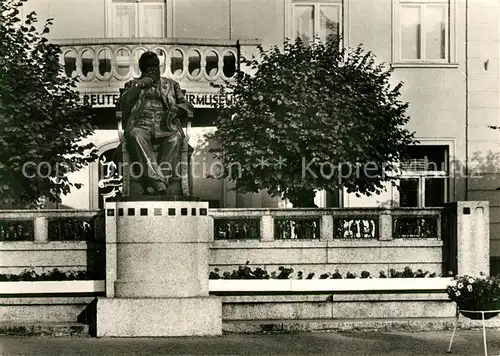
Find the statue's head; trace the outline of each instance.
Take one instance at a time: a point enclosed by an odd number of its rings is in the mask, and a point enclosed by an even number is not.
[[[140,58],[139,61],[139,68],[140,70],[143,74],[153,69],[159,69],[160,65],[160,62],[158,57],[156,53],[150,51],[146,51],[148,52],[143,53]]]

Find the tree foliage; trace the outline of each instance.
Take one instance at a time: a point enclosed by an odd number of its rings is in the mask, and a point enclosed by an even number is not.
[[[53,19],[48,19],[40,30],[36,28],[37,17],[35,12],[29,13],[23,21],[20,17],[20,11],[25,0],[9,0],[0,2],[0,204],[13,204],[26,206],[35,204],[41,196],[59,202],[61,194],[67,194],[73,186],[79,188],[78,183],[71,183],[66,174],[80,169],[96,158],[94,147],[91,143],[84,144],[82,140],[92,134],[94,129],[85,107],[79,105],[79,94],[76,90],[76,80],[66,76],[59,61],[61,50],[58,45],[50,43],[46,37]]]
[[[338,40],[331,38],[325,43],[317,41],[311,46],[304,45],[300,40],[285,43],[283,51],[275,46],[266,51],[259,47],[260,55],[249,60],[243,59],[251,71],[238,71],[235,81],[227,83],[221,90],[226,93],[232,93],[233,100],[219,109],[215,124],[218,129],[209,136],[219,142],[219,147],[211,151],[223,162],[223,169],[219,177],[236,181],[236,189],[242,192],[256,192],[265,188],[271,195],[287,198],[296,206],[309,206],[313,204],[314,190],[324,190],[332,192],[342,187],[358,194],[379,194],[383,189],[383,182],[394,180],[398,160],[403,156],[405,147],[414,143],[413,136],[405,127],[409,119],[405,114],[408,104],[399,100],[402,83],[391,86],[390,79],[392,69],[388,69],[382,64],[377,65],[372,52],[365,52],[361,46],[353,49],[341,49]]]

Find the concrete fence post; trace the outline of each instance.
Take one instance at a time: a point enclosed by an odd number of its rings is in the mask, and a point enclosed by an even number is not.
[[[485,201],[465,201],[456,203],[456,237],[457,275],[470,275],[477,276],[481,273],[488,275],[490,274],[489,258],[490,250],[489,211],[489,202]]]
[[[36,217],[34,220],[34,242],[37,243],[47,243],[48,241],[48,221],[46,217]]]
[[[260,240],[264,242],[270,242],[274,241],[274,220],[272,215],[264,215],[261,217],[260,226]]]
[[[333,232],[333,223],[334,223],[332,215],[323,215],[321,216],[320,225],[320,239],[323,240],[328,240],[330,241],[334,239]]]
[[[378,225],[379,240],[392,240],[393,238],[392,224],[393,224],[392,220],[392,216],[389,210],[385,210],[387,211],[382,211],[379,216],[379,227]]]

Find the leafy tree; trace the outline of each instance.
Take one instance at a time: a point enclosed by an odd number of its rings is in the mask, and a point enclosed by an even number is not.
[[[42,197],[59,202],[61,194],[67,194],[73,186],[79,189],[79,185],[68,180],[67,174],[80,169],[96,158],[93,144],[84,144],[81,140],[92,134],[95,129],[91,123],[86,108],[78,104],[79,95],[76,89],[76,80],[66,76],[59,61],[61,52],[60,46],[48,42],[46,36],[53,19],[48,19],[41,30],[36,29],[37,15],[33,12],[27,15],[23,22],[20,17],[20,10],[25,0],[7,0],[0,3],[0,205],[13,204],[32,207]]]
[[[221,89],[222,93],[232,93],[233,101],[219,108],[215,124],[218,129],[209,137],[219,142],[219,147],[211,151],[221,160],[223,168],[218,177],[236,181],[236,189],[242,192],[256,192],[265,188],[271,195],[288,198],[295,207],[314,206],[314,190],[324,190],[333,192],[342,187],[357,194],[380,194],[383,190],[383,182],[390,181],[394,184],[398,161],[403,157],[405,147],[413,143],[413,134],[403,128],[410,118],[404,114],[409,104],[399,101],[401,83],[391,87],[390,80],[392,69],[388,69],[382,64],[376,65],[374,55],[370,52],[364,52],[361,45],[354,49],[341,49],[338,40],[331,38],[325,43],[318,41],[311,46],[305,46],[299,39],[292,43],[286,42],[282,51],[276,46],[266,51],[260,48],[260,58],[243,59],[250,70],[237,72],[235,81],[227,83]]]

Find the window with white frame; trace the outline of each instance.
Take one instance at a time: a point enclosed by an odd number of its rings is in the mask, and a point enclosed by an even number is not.
[[[318,36],[321,41],[325,42],[329,36],[340,36],[342,29],[341,23],[342,17],[342,0],[320,1],[293,1],[293,34],[294,38],[300,38],[304,44],[308,45],[313,42],[314,37]]]
[[[113,0],[112,5],[112,37],[164,37],[165,31],[165,0]]]
[[[442,207],[447,200],[448,190],[448,146],[424,146],[411,146],[408,150],[409,159],[401,164],[402,173],[399,186],[399,203],[401,207]]]
[[[431,62],[444,63],[451,62],[452,51],[451,51],[454,33],[452,30],[453,18],[453,12],[451,6],[453,0],[394,0],[394,6],[395,25],[394,32],[395,36],[394,53],[396,62]]]

